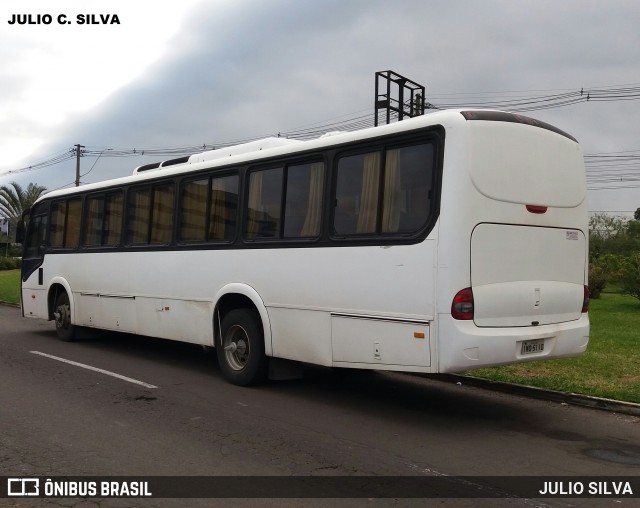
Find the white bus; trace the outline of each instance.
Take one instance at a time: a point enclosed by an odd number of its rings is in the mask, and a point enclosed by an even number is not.
[[[137,168],[132,176],[49,193],[32,206],[26,233],[22,277],[22,315],[55,321],[59,337],[72,341],[77,327],[90,327],[215,346],[223,375],[233,384],[248,385],[265,379],[269,366],[285,360],[326,366],[431,373],[445,373],[523,361],[575,356],[585,351],[589,334],[587,273],[588,247],[585,173],[581,149],[573,137],[544,122],[506,112],[450,110],[354,132],[333,133],[308,141],[272,138]]]

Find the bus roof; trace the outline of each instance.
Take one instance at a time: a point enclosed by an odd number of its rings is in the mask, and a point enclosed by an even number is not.
[[[381,136],[435,126],[451,127],[455,124],[463,124],[470,120],[501,121],[528,125],[549,130],[574,140],[571,136],[548,124],[520,115],[492,110],[483,110],[454,109],[431,112],[424,115],[385,125],[352,131],[332,132],[310,140],[303,141],[279,137],[269,137],[254,141],[199,153],[190,156],[137,167],[132,175],[67,189],[57,190],[44,194],[39,200],[68,195],[149,180],[180,175],[203,169],[211,169],[224,166],[261,160],[273,157],[305,152],[355,141],[360,141]]]

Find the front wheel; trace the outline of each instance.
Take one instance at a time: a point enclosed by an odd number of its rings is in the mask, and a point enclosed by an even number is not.
[[[55,320],[57,336],[64,341],[71,341],[75,340],[76,332],[76,326],[71,323],[70,301],[66,292],[62,291],[57,297],[55,302],[53,315]]]
[[[220,340],[216,347],[218,360],[223,376],[234,385],[245,386],[260,383],[267,377],[268,361],[265,355],[263,328],[258,316],[249,309],[235,309],[228,312],[222,320],[221,327]]]

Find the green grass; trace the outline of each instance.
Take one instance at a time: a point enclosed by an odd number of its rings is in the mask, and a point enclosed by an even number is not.
[[[11,303],[18,304],[20,300],[20,270],[4,270],[0,272],[0,301]]]
[[[528,385],[543,388],[640,403],[640,301],[632,297],[615,294],[602,294],[600,299],[591,301],[590,310],[591,331],[589,345],[582,357],[554,360],[524,363],[488,369],[469,371],[468,375],[499,381]]]

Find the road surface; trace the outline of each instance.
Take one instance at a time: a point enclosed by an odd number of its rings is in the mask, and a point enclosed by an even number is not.
[[[52,323],[21,318],[19,309],[0,305],[0,472],[6,476],[114,475],[119,476],[247,476],[248,492],[252,478],[264,475],[399,476],[451,476],[454,487],[458,476],[640,476],[640,418],[527,398],[397,373],[359,372],[309,368],[303,380],[272,382],[257,388],[240,388],[223,381],[214,355],[196,346],[107,332],[84,332],[76,343],[58,341]],[[187,503],[172,499],[42,500],[0,499],[0,506],[340,506],[425,506],[427,501],[417,499],[191,500]],[[438,506],[635,506],[639,499],[584,499],[557,498],[541,500],[503,499],[433,499],[428,502]]]

